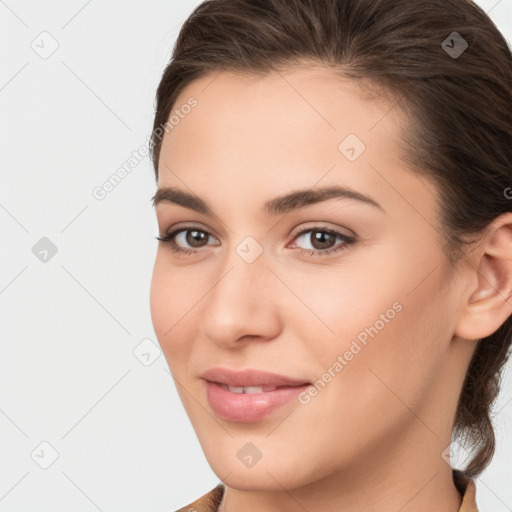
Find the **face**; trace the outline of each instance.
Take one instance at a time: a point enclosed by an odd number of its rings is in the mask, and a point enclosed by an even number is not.
[[[441,246],[434,186],[410,171],[400,157],[399,138],[406,121],[392,104],[365,96],[355,83],[341,79],[325,68],[306,66],[256,77],[225,72],[200,78],[184,89],[173,107],[181,112],[164,137],[160,156],[158,188],[171,188],[199,197],[211,211],[163,191],[155,205],[160,236],[173,235],[158,246],[151,288],[151,311],[154,328],[185,408],[212,469],[227,485],[241,489],[278,489],[305,486],[333,475],[399,456],[401,446],[433,449],[432,442],[445,447],[450,402],[459,390],[453,383],[464,375],[451,344],[455,318],[457,290]],[[279,391],[284,403],[266,409],[271,391],[241,395],[206,382],[202,372],[221,367],[235,372],[250,369],[276,373],[307,385]],[[311,193],[283,201],[268,202],[304,190]],[[346,190],[338,193],[312,193],[333,187]]]

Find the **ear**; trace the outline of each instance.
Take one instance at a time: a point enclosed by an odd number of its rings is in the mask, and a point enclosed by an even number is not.
[[[502,325],[512,312],[512,213],[506,213],[493,221],[486,230],[485,234],[476,248],[470,250],[467,269],[468,285],[462,306],[462,311],[455,328],[454,335],[467,339],[478,339],[486,337],[492,334]]]

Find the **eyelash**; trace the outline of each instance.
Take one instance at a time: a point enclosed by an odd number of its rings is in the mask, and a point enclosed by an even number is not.
[[[310,256],[320,255],[321,256],[326,256],[343,250],[348,248],[355,243],[356,238],[345,235],[335,230],[319,227],[311,227],[296,234],[293,241],[306,233],[313,232],[317,232],[326,233],[342,239],[344,243],[340,246],[328,249],[321,250],[319,249],[300,249],[300,255],[307,254]],[[204,233],[209,236],[211,236],[207,231],[193,226],[182,227],[169,232],[162,236],[157,236],[156,239],[163,245],[169,246],[174,253],[178,253],[179,255],[188,256],[202,251],[202,249],[186,249],[182,248],[175,243],[172,239],[179,233],[185,231],[198,231]]]

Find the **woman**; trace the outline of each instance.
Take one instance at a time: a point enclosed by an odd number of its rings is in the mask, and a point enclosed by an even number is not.
[[[340,511],[382,510],[455,512],[476,510],[474,478],[490,463],[496,445],[489,412],[499,390],[499,378],[511,344],[512,238],[512,56],[504,38],[481,8],[466,0],[210,0],[199,5],[185,23],[158,88],[152,152],[158,188],[154,200],[160,235],[151,288],[151,310],[154,327],[183,403],[209,463],[222,483],[182,511]],[[450,467],[452,435],[470,457],[464,471]]]

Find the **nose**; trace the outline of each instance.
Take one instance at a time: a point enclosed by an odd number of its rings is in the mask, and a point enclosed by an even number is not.
[[[281,327],[280,311],[282,310],[284,295],[283,285],[273,272],[267,267],[268,261],[263,251],[252,263],[245,260],[233,249],[222,265],[215,270],[215,274],[211,281],[211,287],[204,300],[199,329],[211,340],[224,348],[233,348],[241,346],[242,340],[253,339],[267,340],[274,338],[279,334]]]

